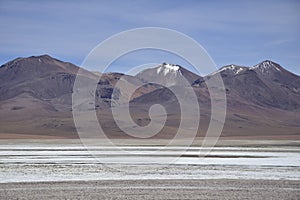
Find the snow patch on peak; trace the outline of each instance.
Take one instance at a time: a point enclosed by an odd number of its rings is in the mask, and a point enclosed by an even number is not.
[[[237,74],[244,70],[244,68],[239,66],[233,65],[234,64],[224,67],[223,71],[224,70],[232,70],[233,72],[233,73]]]
[[[215,72],[209,75],[212,75],[223,72],[223,71],[226,72],[224,71],[230,72],[234,74],[239,74],[241,72],[246,70],[246,68],[244,67],[239,66],[231,64],[232,65],[225,66]]]
[[[265,61],[250,68],[250,69],[255,70],[257,70],[261,72],[262,73],[269,73],[272,69],[272,71],[276,71],[280,72],[281,71],[272,61],[266,60],[268,61]]]
[[[156,70],[157,74],[160,74],[162,72],[165,76],[169,73],[173,73],[175,74],[180,73],[178,74],[182,75],[180,69],[179,71],[180,67],[181,66],[172,64],[164,63],[158,66],[157,71]]]

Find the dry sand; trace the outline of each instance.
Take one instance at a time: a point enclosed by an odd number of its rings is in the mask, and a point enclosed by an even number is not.
[[[36,199],[40,200],[49,199],[83,199],[87,200],[92,199],[220,199],[224,200],[229,199],[276,199],[280,200],[285,199],[300,199],[300,181],[282,180],[231,180],[219,179],[217,180],[121,180],[115,181],[111,180],[103,181],[60,182],[21,183],[8,183],[0,184],[0,199],[4,200],[9,199]]]

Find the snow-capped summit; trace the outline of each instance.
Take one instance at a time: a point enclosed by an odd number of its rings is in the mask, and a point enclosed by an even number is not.
[[[267,74],[276,72],[280,72],[282,71],[280,66],[276,63],[273,62],[269,60],[265,60],[267,61],[263,61],[263,62],[256,65],[250,68],[250,69],[263,74]]]
[[[146,69],[137,74],[136,76],[141,79],[147,82],[151,82],[160,84],[168,86],[177,85],[182,85],[182,81],[185,80],[189,82],[190,83],[192,83],[197,79],[201,77],[197,75],[184,68],[179,65],[166,63],[165,62],[153,68]]]
[[[165,76],[170,73],[177,75],[178,74],[182,75],[180,70],[180,66],[178,65],[171,64],[165,63],[163,63],[159,65],[156,71],[157,73],[158,74],[163,73],[164,75]]]
[[[224,71],[229,71],[235,74],[238,74],[243,71],[247,70],[247,68],[245,67],[235,65],[231,64],[231,65],[226,66],[220,69],[219,72]]]
[[[235,75],[247,70],[248,68],[246,67],[235,65],[232,64],[230,65],[225,66],[214,72],[209,75],[210,76],[214,75],[218,73],[224,73],[228,74]]]
[[[233,64],[225,66],[214,72],[208,75],[208,76],[212,76],[219,73],[223,75],[236,75],[249,71],[253,71],[265,77],[267,76],[271,76],[274,74],[275,74],[286,71],[278,64],[269,60],[266,60],[252,67],[248,67],[235,65]]]

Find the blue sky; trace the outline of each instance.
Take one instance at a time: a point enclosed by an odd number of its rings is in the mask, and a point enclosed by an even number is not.
[[[218,68],[228,64],[234,64],[252,66],[266,59],[273,60],[289,70],[300,75],[300,1],[279,1],[274,0],[268,1],[261,0],[245,1],[209,1],[169,0],[161,1],[157,0],[147,1],[140,0],[122,1],[28,1],[0,0],[0,23],[1,27],[0,36],[0,63],[2,64],[17,57],[25,57],[33,55],[48,54],[59,59],[80,65],[88,53],[101,42],[111,36],[125,30],[143,27],[161,27],[173,29],[183,33],[193,38],[205,48],[215,62]],[[149,62],[158,63],[165,61],[185,65],[184,61],[161,52],[148,51],[130,55],[119,60],[111,67],[110,71],[117,71],[124,72],[133,66]]]

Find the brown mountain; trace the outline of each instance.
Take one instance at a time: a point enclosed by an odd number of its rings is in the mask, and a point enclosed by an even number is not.
[[[242,133],[246,135],[253,135],[257,134],[266,135],[278,135],[299,134],[300,132],[299,126],[300,122],[300,95],[299,91],[300,85],[300,77],[286,70],[276,63],[267,60],[253,67],[243,67],[234,65],[226,66],[216,72],[205,77],[205,79],[209,78],[217,73],[220,73],[223,79],[226,90],[228,107],[227,118],[223,134],[231,135],[233,134],[238,135]]]
[[[218,73],[222,76],[229,97],[234,97],[234,99],[242,98],[242,99],[250,104],[261,105],[259,106],[277,108],[285,110],[296,110],[300,108],[300,92],[299,90],[300,82],[299,76],[291,73],[286,70],[279,65],[271,61],[265,61],[261,63],[250,68],[232,65],[228,66],[222,68],[216,72],[205,77],[207,80]]]
[[[119,90],[115,85],[121,78],[127,82],[126,87],[133,87],[143,84],[131,97],[125,90],[120,90],[120,96],[129,96],[131,100],[130,104],[131,114],[137,124],[144,126],[149,123],[148,109],[154,104],[161,104],[165,106],[168,116],[165,128],[156,137],[163,138],[172,137],[180,121],[180,107],[175,96],[168,87],[184,90],[182,83],[183,79],[192,85],[201,108],[201,115],[199,136],[204,136],[210,119],[210,96],[204,81],[211,78],[218,73],[222,76],[226,88],[227,100],[227,116],[222,136],[274,136],[287,137],[300,135],[300,77],[291,73],[272,61],[265,61],[253,67],[244,67],[233,65],[226,66],[207,76],[201,77],[180,66],[163,63],[157,67],[145,70],[135,76],[131,76],[118,73],[99,74],[86,71],[85,78],[99,81],[95,93],[95,106],[97,110],[99,122],[111,137],[127,137],[116,125],[111,114],[111,103],[120,103],[117,95],[113,100],[112,95],[114,89]],[[77,136],[74,126],[71,109],[73,85],[79,67],[67,62],[62,62],[47,55],[24,58],[19,58],[0,66],[0,138],[22,137],[26,138],[49,137],[55,137],[72,138]],[[151,83],[151,82],[160,83],[166,87]]]
[[[73,87],[77,72],[80,68],[68,62],[63,62],[46,55],[34,56],[27,58],[18,58],[1,66],[0,71],[0,131],[2,135],[19,134],[24,134],[21,137],[28,135],[34,137],[37,135],[41,136],[70,137],[77,137],[72,117],[72,97]],[[86,79],[92,79],[98,81],[96,93],[96,108],[103,109],[109,107],[112,100],[111,98],[114,86],[118,80],[122,77],[128,81],[128,86],[142,82],[137,78],[118,73],[109,73],[101,75],[101,80],[98,80],[100,74],[96,74],[91,72],[85,71],[84,75]],[[148,85],[136,92],[133,97],[136,97],[156,88],[154,85]],[[121,94],[126,96],[126,93]]]
[[[224,129],[222,135],[225,136],[263,136],[300,135],[300,95],[299,91],[300,87],[300,77],[287,71],[279,65],[271,61],[265,61],[253,67],[247,67],[232,65],[226,66],[211,74],[204,77],[199,78],[192,83],[194,90],[197,95],[201,110],[201,117],[199,135],[203,136],[206,132],[211,115],[210,110],[210,99],[209,92],[204,81],[211,78],[219,73],[222,78],[226,89],[227,103],[227,115]],[[174,110],[179,107],[175,103],[177,98],[166,88],[162,88],[134,99],[131,103],[134,107],[161,102],[168,107],[173,109],[173,113],[179,112]],[[179,120],[180,114],[175,118],[173,114],[174,125]]]

